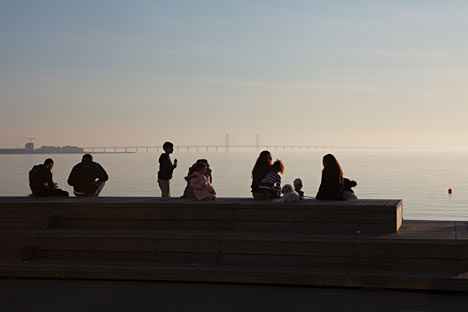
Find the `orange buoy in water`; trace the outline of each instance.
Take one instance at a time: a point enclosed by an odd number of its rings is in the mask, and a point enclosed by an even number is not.
[[[452,194],[452,188],[449,188],[448,190],[448,194]]]

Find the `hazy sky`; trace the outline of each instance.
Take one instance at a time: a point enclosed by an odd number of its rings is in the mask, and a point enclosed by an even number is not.
[[[343,1],[203,0],[180,1],[56,0],[0,0],[0,147],[8,147],[26,143],[21,137],[35,136],[37,145],[133,145],[160,144],[167,139],[179,144],[204,143],[224,143],[224,133],[230,133],[231,143],[255,143],[255,134],[260,134],[262,143],[410,147],[468,147],[468,30],[468,1],[396,0]]]

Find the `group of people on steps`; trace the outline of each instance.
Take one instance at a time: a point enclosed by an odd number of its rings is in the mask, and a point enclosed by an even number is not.
[[[256,161],[252,171],[252,179],[251,190],[253,198],[260,200],[267,200],[291,202],[304,199],[303,184],[300,178],[294,180],[293,185],[287,183],[281,187],[281,175],[284,171],[284,164],[279,160],[273,161],[270,151],[262,151]],[[332,154],[328,154],[323,157],[323,167],[320,187],[314,199],[321,200],[337,200],[358,199],[352,188],[358,184],[352,180],[343,177],[343,172],[336,158]],[[80,163],[73,167],[68,179],[68,184],[73,186],[75,197],[87,197],[98,196],[108,179],[108,175],[101,165],[93,161],[92,155],[85,154]],[[200,200],[212,200],[216,198],[216,193],[212,185],[212,171],[206,159],[199,159],[189,168],[187,176],[185,176],[186,184],[182,197]],[[62,190],[53,182],[51,170],[54,164],[51,158],[45,160],[44,164],[34,166],[29,173],[29,182],[33,196],[41,197],[48,196],[69,196],[68,192]],[[170,155],[174,150],[174,144],[166,141],[163,145],[164,152],[159,156],[159,170],[157,174],[157,181],[163,197],[170,197],[170,182],[178,163],[177,159],[171,160]]]
[[[268,200],[280,198],[282,192],[284,201],[296,201],[304,198],[304,193],[302,190],[302,181],[298,178],[294,180],[293,185],[286,184],[281,188],[281,175],[284,171],[284,166],[280,160],[272,161],[272,154],[268,151],[262,151],[257,160],[252,171],[252,178],[251,191],[254,198],[261,200]],[[322,200],[335,200],[358,199],[352,188],[358,184],[356,182],[343,177],[343,172],[336,158],[332,154],[328,154],[323,157],[323,167],[320,186],[315,199]]]
[[[68,178],[68,184],[73,187],[74,195],[78,197],[89,197],[98,196],[102,190],[106,182],[109,178],[108,175],[102,166],[98,163],[93,161],[93,157],[89,153],[82,156],[82,161],[73,167]],[[52,169],[54,165],[54,161],[50,158],[47,158],[43,164],[35,165],[29,172],[29,184],[33,196],[38,197],[49,197],[60,196],[67,197],[69,196],[68,192],[61,190],[53,180],[52,173]]]

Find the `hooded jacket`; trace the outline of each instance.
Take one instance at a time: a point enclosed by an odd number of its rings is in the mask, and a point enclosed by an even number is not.
[[[50,190],[55,189],[55,183],[53,182],[51,170],[43,164],[35,165],[29,172],[29,183],[31,190],[33,194],[39,193]]]

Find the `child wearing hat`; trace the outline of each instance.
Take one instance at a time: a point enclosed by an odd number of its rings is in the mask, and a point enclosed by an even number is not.
[[[304,198],[304,192],[301,190],[303,186],[302,180],[300,178],[296,178],[293,183],[295,191],[299,194],[299,199],[303,200]]]

